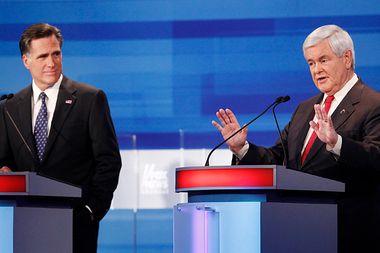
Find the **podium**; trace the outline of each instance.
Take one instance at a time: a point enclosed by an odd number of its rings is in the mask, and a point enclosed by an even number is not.
[[[56,252],[63,253],[72,252],[72,246],[73,242],[72,235],[73,227],[72,222],[73,218],[73,214],[70,202],[74,199],[81,197],[81,189],[77,187],[38,175],[33,172],[12,172],[8,173],[0,173],[0,252],[5,253],[21,253],[30,252],[47,253]]]
[[[336,181],[275,165],[260,165],[258,166],[223,166],[201,167],[184,167],[176,169],[176,192],[188,192],[188,203],[182,203],[175,205],[173,209],[174,223],[174,253],[229,253],[233,252],[246,253],[316,253],[337,253],[337,210],[336,197],[345,191],[344,183]]]

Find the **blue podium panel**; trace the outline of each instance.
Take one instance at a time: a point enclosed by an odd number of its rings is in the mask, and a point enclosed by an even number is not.
[[[3,253],[13,253],[13,227],[14,207],[11,205],[6,204],[0,202],[0,217],[2,217],[0,220],[0,252]]]
[[[73,226],[72,222],[73,218],[72,201],[77,198],[81,198],[81,189],[77,187],[42,176],[34,172],[9,172],[7,173],[0,173],[0,209],[2,210],[0,214],[0,252],[23,253],[27,252],[50,253],[66,253],[72,251],[73,238],[72,237]]]
[[[174,253],[227,253],[231,252],[248,253],[261,253],[260,206],[261,202],[202,202],[196,203],[179,204],[174,207],[174,229],[176,232],[174,235]]]
[[[66,253],[72,251],[72,234],[73,226],[72,222],[73,218],[72,209],[68,207],[67,208],[61,207],[46,207],[24,206],[18,206],[15,208],[14,221],[14,232],[13,236],[14,240],[14,253],[34,252],[43,253]]]
[[[262,245],[261,250],[262,253],[317,253],[337,253],[337,207],[335,204],[317,203],[291,203],[269,202],[263,202],[261,205],[261,241]]]
[[[339,182],[274,165],[254,165],[250,166],[224,166],[176,168],[176,192],[188,192],[188,203],[182,203],[174,206],[174,253],[228,253],[232,252],[247,253],[320,253],[337,253],[337,207],[336,200],[337,194],[344,192],[345,185]],[[210,249],[210,245],[219,245],[219,250],[216,246]],[[210,217],[209,213],[219,214]]]
[[[337,253],[337,208],[335,204],[317,203],[292,203],[270,202],[199,202],[179,204],[174,207],[174,253],[228,253],[232,252],[247,253],[317,253],[321,252],[328,253]]]

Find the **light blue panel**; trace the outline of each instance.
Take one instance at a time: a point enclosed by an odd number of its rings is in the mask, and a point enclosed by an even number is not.
[[[135,252],[142,253],[172,253],[172,229],[173,223],[172,221],[172,209],[161,209],[139,210],[135,211],[131,209],[113,209],[115,210],[110,210],[100,223],[98,246],[98,253],[131,253]]]
[[[202,204],[177,204],[173,210],[174,228],[173,253],[220,253],[219,246],[220,248],[220,231],[219,227],[220,221],[220,213]]]
[[[218,213],[219,223],[219,236],[215,236],[219,239],[219,253],[226,253],[236,252],[243,253],[261,253],[261,217],[260,208],[261,202],[202,202],[196,203],[180,204],[175,207],[174,212],[174,217],[179,220],[174,220],[175,234],[175,238],[178,238],[179,242],[188,245],[190,242],[192,250],[187,247],[185,252],[208,252],[206,251],[196,251],[197,248],[202,249],[207,246],[207,242],[201,236],[204,230],[205,235],[209,232],[207,227],[209,225],[206,216],[197,210],[200,208],[192,208],[198,205],[205,210],[210,209]],[[175,240],[174,245],[177,250],[185,247],[179,246]],[[191,214],[180,215],[186,210],[190,210]],[[185,227],[177,226],[177,222],[185,224]],[[183,240],[182,236],[188,237],[188,240]],[[184,211],[177,211],[178,208]]]
[[[173,231],[173,226],[172,209],[138,209],[136,213],[136,248],[138,253],[172,253],[173,251],[172,245]]]
[[[260,253],[261,251],[260,208],[261,202],[221,202],[215,203],[212,202],[204,204],[213,208],[220,213],[220,253],[238,252],[241,253]]]
[[[13,229],[14,211],[14,207],[12,206],[4,206],[0,201],[0,252],[3,253],[13,253]]]

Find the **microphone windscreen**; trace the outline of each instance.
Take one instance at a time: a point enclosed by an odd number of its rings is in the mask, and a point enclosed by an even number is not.
[[[285,96],[284,98],[283,96],[282,102],[286,102],[290,100],[290,96]]]
[[[284,99],[284,97],[282,96],[278,97],[277,97],[275,101],[275,103],[282,103]]]

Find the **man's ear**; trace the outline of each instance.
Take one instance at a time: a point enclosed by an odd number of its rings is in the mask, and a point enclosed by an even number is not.
[[[353,57],[352,52],[351,50],[347,50],[344,54],[343,56],[345,61],[345,66],[348,70],[349,69],[353,67]]]
[[[24,64],[24,65],[28,70],[29,68],[31,59],[25,54],[22,55],[22,60]]]

